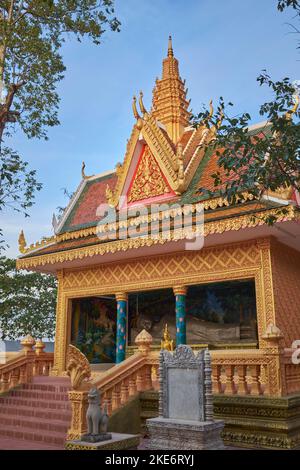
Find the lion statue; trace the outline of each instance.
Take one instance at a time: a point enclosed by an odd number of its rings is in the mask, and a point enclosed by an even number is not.
[[[87,434],[83,435],[81,439],[82,441],[91,442],[96,442],[111,439],[111,434],[107,433],[108,424],[109,418],[107,412],[107,406],[105,403],[102,410],[100,405],[101,401],[101,395],[99,390],[95,388],[91,388],[88,394],[88,402],[89,404],[86,415],[87,429]]]

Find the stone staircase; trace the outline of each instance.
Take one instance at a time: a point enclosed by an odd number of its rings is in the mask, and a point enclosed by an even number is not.
[[[67,393],[70,388],[70,380],[67,378],[57,377],[43,377],[38,376],[33,378],[32,383],[26,384],[15,389],[0,397],[0,450],[7,449],[12,449],[63,450],[67,431],[70,425],[71,415],[71,408]]]

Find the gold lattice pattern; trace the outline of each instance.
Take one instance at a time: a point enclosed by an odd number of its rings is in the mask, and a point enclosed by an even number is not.
[[[229,246],[225,248],[211,248],[205,249],[200,252],[187,252],[180,254],[167,256],[153,257],[145,261],[145,259],[129,261],[125,263],[113,264],[86,270],[65,272],[64,281],[64,290],[70,288],[83,288],[94,285],[122,285],[125,283],[136,283],[143,279],[144,281],[158,279],[174,278],[175,276],[196,274],[200,272],[219,271],[259,265],[260,261],[259,251],[254,242],[237,246]]]

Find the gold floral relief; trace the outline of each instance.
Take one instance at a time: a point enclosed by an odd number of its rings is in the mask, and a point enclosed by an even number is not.
[[[140,161],[135,178],[128,194],[128,202],[134,202],[168,193],[170,190],[164,178],[161,170],[150,150],[148,146],[146,146]]]

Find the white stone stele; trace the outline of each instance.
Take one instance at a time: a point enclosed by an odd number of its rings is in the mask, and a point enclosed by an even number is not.
[[[146,421],[150,439],[147,444],[148,449],[159,450],[212,450],[225,448],[221,437],[221,432],[224,426],[224,421],[214,421],[213,414],[211,370],[211,359],[208,349],[199,351],[196,355],[188,345],[179,345],[173,353],[162,350],[160,354],[159,369],[159,381],[160,385],[159,398],[159,417]]]
[[[147,420],[147,426],[150,438],[146,445],[148,450],[221,450],[225,448],[221,436],[221,432],[224,426],[224,422],[220,420],[216,420],[212,422],[200,422],[188,420],[182,420],[166,418],[155,418]]]

